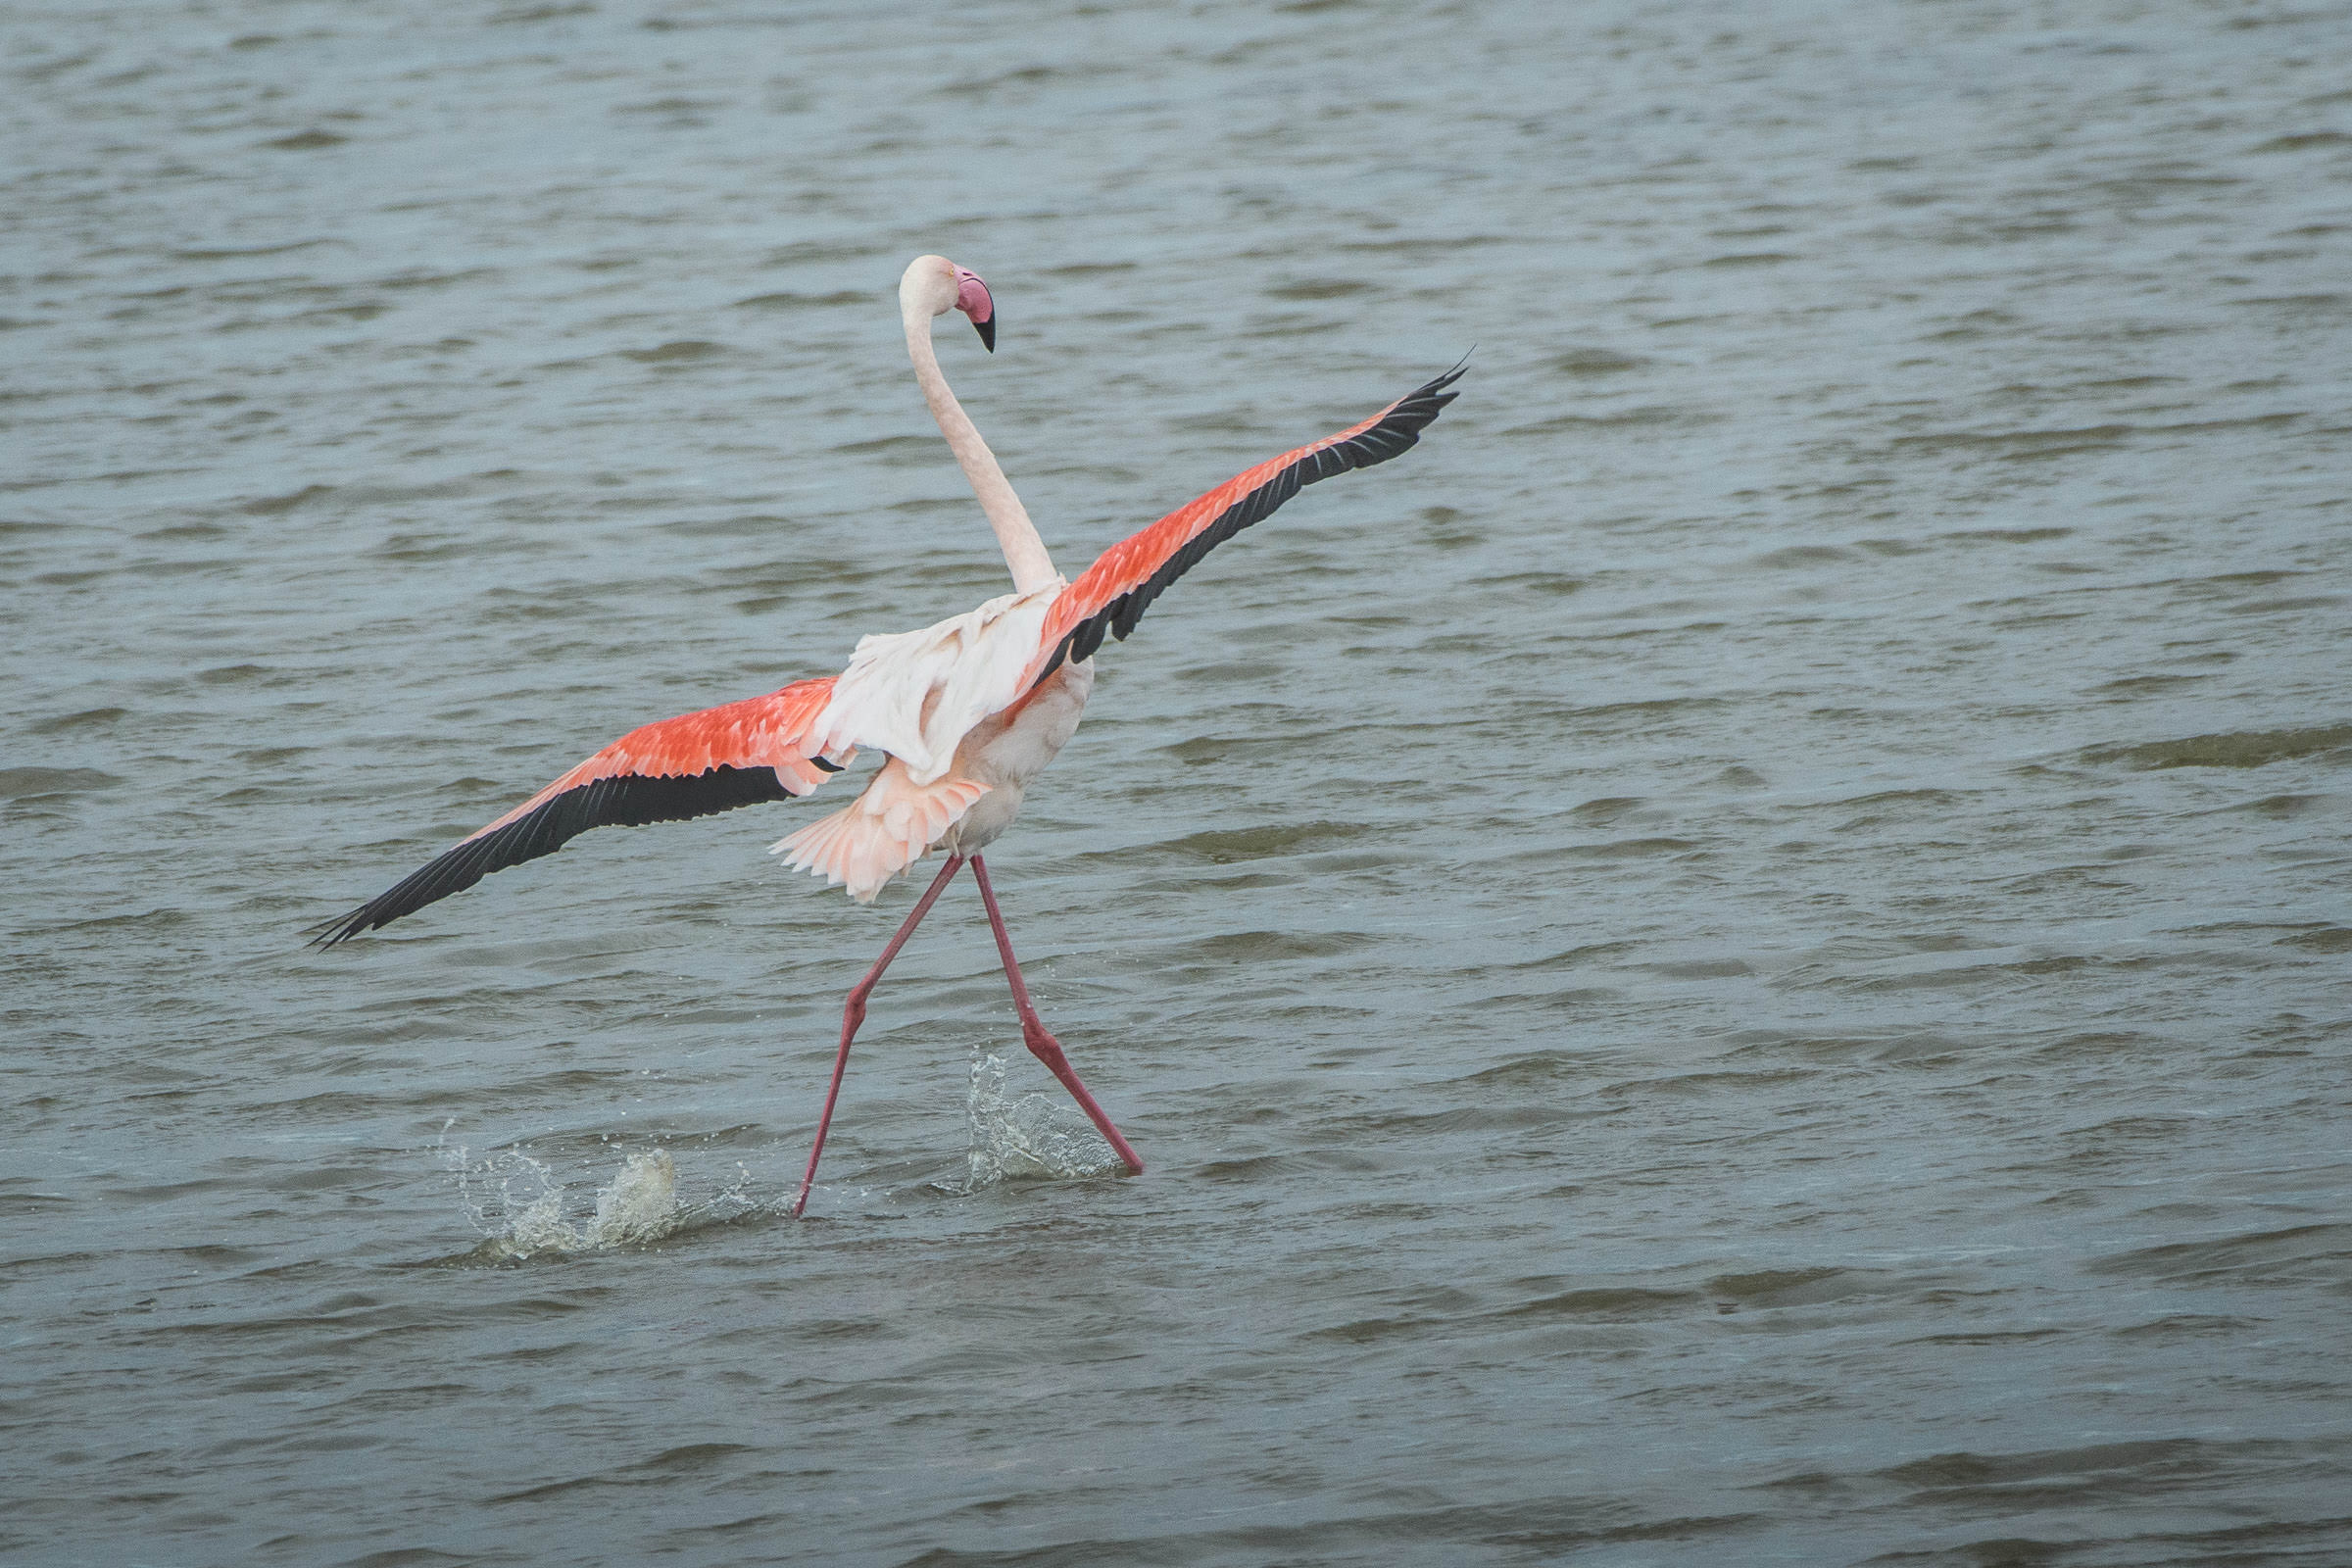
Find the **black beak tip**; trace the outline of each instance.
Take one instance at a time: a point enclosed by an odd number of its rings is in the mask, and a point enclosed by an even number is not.
[[[993,312],[988,319],[975,322],[975,327],[987,351],[993,354],[996,340],[996,318]]]

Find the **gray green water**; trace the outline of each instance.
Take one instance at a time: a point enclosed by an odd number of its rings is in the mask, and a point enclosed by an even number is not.
[[[735,0],[529,5],[169,2],[0,12],[0,1558],[12,1563],[2338,1564],[2352,1557],[2347,603],[2352,601],[2352,9],[2279,4],[758,6]],[[630,725],[838,668],[858,634],[924,624],[1004,589],[1003,567],[910,384],[889,301],[904,261],[935,249],[983,271],[1004,311],[999,354],[943,333],[946,367],[1071,573],[1104,544],[1248,464],[1356,418],[1480,345],[1461,400],[1406,459],[1318,487],[1195,570],[1103,663],[1091,716],[992,860],[1044,1010],[1152,1169],[1113,1181],[1019,1041],[970,890],[952,894],[878,998],[808,1222],[782,1218],[819,1102],[839,999],[907,904],[859,910],[761,854],[805,808],[594,835],[345,950],[306,952],[303,929],[359,902]]]

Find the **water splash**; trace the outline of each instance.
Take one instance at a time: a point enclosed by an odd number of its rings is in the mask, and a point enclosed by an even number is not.
[[[1106,1175],[1125,1170],[1124,1163],[1095,1128],[1071,1107],[1044,1094],[1030,1093],[1008,1098],[1005,1088],[1006,1061],[994,1054],[976,1051],[971,1062],[967,1105],[971,1140],[967,1154],[969,1176],[966,1191],[977,1191],[1006,1180],[1067,1179]]]
[[[521,1147],[507,1147],[476,1160],[464,1148],[444,1149],[468,1216],[484,1239],[470,1256],[487,1261],[516,1260],[544,1253],[576,1253],[647,1243],[706,1225],[734,1219],[758,1206],[746,1191],[750,1174],[738,1165],[736,1182],[692,1204],[680,1200],[677,1163],[668,1149],[630,1150],[609,1181],[594,1190],[593,1208],[574,1200],[572,1187],[550,1165]]]
[[[449,1263],[509,1263],[539,1256],[564,1256],[639,1246],[754,1215],[785,1212],[786,1186],[769,1193],[763,1178],[737,1160],[722,1187],[689,1200],[680,1187],[701,1185],[691,1170],[683,1175],[670,1148],[657,1147],[623,1151],[617,1170],[609,1163],[614,1140],[552,1160],[523,1144],[501,1145],[479,1155],[447,1142],[451,1122],[437,1146],[480,1243]],[[966,1195],[1008,1181],[1087,1179],[1122,1173],[1125,1165],[1088,1120],[1056,1094],[1007,1092],[1007,1060],[976,1048],[970,1065],[966,1107],[970,1134],[964,1182],[933,1181],[934,1191]],[[890,1189],[833,1188],[833,1196],[896,1201]]]

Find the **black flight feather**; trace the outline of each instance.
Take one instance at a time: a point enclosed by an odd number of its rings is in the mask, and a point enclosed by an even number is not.
[[[376,898],[330,923],[313,946],[331,946],[381,926],[477,883],[486,875],[553,853],[578,834],[600,826],[640,826],[662,821],[690,819],[755,804],[790,798],[771,766],[739,767],[723,764],[698,774],[671,776],[621,774],[593,780],[557,795],[514,821],[458,844]]]

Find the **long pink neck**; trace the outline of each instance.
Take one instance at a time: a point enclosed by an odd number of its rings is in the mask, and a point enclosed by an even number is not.
[[[931,318],[916,301],[903,301],[903,316],[910,360],[928,407],[977,497],[997,536],[1018,591],[1026,593],[1051,583],[1057,575],[1043,541],[988,446],[950,389],[936,359],[931,338]]]

